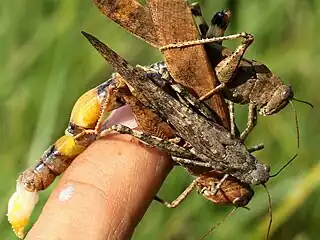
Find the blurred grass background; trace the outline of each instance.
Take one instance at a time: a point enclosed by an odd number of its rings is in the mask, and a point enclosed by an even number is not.
[[[106,43],[133,64],[150,64],[161,59],[159,52],[129,34],[102,15],[90,1],[55,1],[51,0],[33,1],[14,0],[0,2],[0,141],[0,195],[0,208],[1,214],[0,239],[15,239],[5,216],[8,199],[13,192],[18,173],[34,162],[50,144],[62,134],[67,124],[71,108],[78,97],[87,90],[95,86],[110,76],[112,70],[80,34],[81,29],[91,33]],[[288,84],[292,84],[296,97],[310,101],[316,106],[313,110],[302,104],[294,103],[299,114],[301,137],[301,145],[300,154],[294,163],[276,178],[269,181],[268,186],[272,195],[274,219],[271,239],[294,239],[298,240],[319,239],[320,204],[320,191],[318,187],[320,182],[319,145],[320,138],[319,103],[320,50],[319,46],[320,34],[316,23],[320,23],[320,1],[276,0],[265,1],[226,0],[218,1],[206,0],[200,2],[205,16],[208,22],[213,13],[223,8],[232,9],[233,17],[228,33],[246,31],[255,35],[255,41],[246,56],[263,61]],[[215,206],[194,192],[181,206],[174,210],[168,209],[154,202],[137,229],[133,239],[198,239],[208,230],[211,225],[218,222],[231,210],[231,206]],[[296,151],[295,128],[292,108],[289,106],[276,116],[259,117],[259,124],[248,140],[248,146],[261,142],[265,143],[266,149],[256,154],[260,161],[271,164],[273,172],[280,168]],[[239,209],[212,233],[208,239],[263,239],[267,228],[268,214],[266,193],[262,187],[255,187],[256,195],[248,206],[251,210]],[[160,196],[167,200],[174,199],[187,186],[191,179],[182,169],[175,169],[161,190]],[[51,189],[41,193],[41,201],[33,215],[33,221],[38,217]],[[247,108],[241,107],[238,111],[237,117],[240,127],[245,127]],[[224,43],[229,46],[234,47],[236,43]]]

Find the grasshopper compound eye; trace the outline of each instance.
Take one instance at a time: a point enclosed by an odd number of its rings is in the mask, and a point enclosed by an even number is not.
[[[256,169],[251,172],[249,176],[251,184],[256,185],[263,184],[267,182],[269,180],[270,174],[269,175],[270,170],[270,166],[266,164],[260,164],[260,163],[256,165]]]

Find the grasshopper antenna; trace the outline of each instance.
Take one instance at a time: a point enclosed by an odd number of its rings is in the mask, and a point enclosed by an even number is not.
[[[297,142],[297,146],[298,150],[300,146],[300,136],[299,125],[298,118],[298,114],[296,110],[292,101],[289,101],[293,109],[295,117],[296,130]]]
[[[293,101],[289,101],[294,111],[295,117],[296,128],[297,142],[297,147],[299,150],[300,144],[300,133],[299,129],[298,114],[292,102]],[[271,177],[270,178],[277,176],[277,175],[281,173],[280,172],[288,166],[298,155],[298,153],[296,153],[289,161],[274,174],[269,176]],[[313,108],[313,105],[309,103],[311,107],[312,106]]]
[[[228,215],[224,217],[221,221],[216,224],[215,224],[199,239],[201,240],[205,239],[212,231],[220,225],[229,217],[233,214],[238,207],[234,207],[228,214]]]
[[[281,170],[277,170],[279,171],[274,174],[269,176],[271,177],[269,178],[275,177],[280,174],[280,172],[288,166],[298,155],[298,153],[296,153],[284,166],[279,169]]]
[[[270,220],[269,221],[267,232],[265,239],[266,240],[270,239],[269,238],[270,233],[273,219],[272,212],[272,205],[271,196],[269,191],[265,184],[262,184],[263,186],[266,190],[268,198],[268,208]]]
[[[297,143],[297,148],[299,148],[300,144],[300,133],[299,129],[298,114],[296,110],[292,101],[289,101],[294,111],[295,117],[296,127]],[[314,108],[314,106],[310,103],[306,101],[297,99],[296,98],[292,98],[292,100],[306,104],[312,108]]]
[[[307,101],[301,100],[294,98],[292,98],[292,100],[302,103],[306,104],[312,108],[314,108],[313,104],[311,104],[311,103]]]

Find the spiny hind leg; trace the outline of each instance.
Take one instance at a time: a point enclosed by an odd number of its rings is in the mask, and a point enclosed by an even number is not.
[[[226,83],[230,81],[235,74],[238,67],[245,53],[248,48],[252,43],[254,40],[253,36],[250,34],[246,34],[240,44],[232,54],[221,61],[219,63],[215,68],[215,72],[218,79],[220,83]]]
[[[207,23],[205,21],[203,17],[202,12],[200,6],[198,2],[195,2],[190,5],[191,12],[194,18],[199,30],[202,39],[203,38],[205,37],[207,32],[208,32],[209,27]]]
[[[194,179],[191,184],[185,189],[183,193],[180,194],[175,200],[170,203],[162,199],[157,196],[154,197],[154,201],[155,200],[163,204],[167,207],[170,208],[174,208],[178,206],[178,205],[182,203],[182,201],[186,199],[186,198],[196,186],[197,182],[197,179]]]
[[[206,23],[203,17],[200,6],[198,2],[197,2],[190,4],[191,11],[199,30],[202,39],[203,38],[207,38],[218,37],[223,36],[227,28],[231,18],[231,12],[228,10],[222,10],[215,13],[212,17],[210,22],[210,26]],[[222,44],[222,41],[219,41],[218,44]]]
[[[210,36],[210,38],[198,40],[183,42],[174,44],[170,44],[166,46],[161,47],[160,50],[164,50],[172,48],[180,48],[195,45],[214,42],[220,44],[221,44],[223,40],[231,40],[241,38],[243,39],[241,43],[237,48],[232,54],[221,61],[215,68],[215,72],[220,84],[209,92],[200,98],[200,100],[205,100],[207,99],[225,87],[227,83],[231,80],[235,73],[246,50],[250,46],[254,39],[252,35],[247,33],[241,33],[227,36],[223,36],[228,24],[231,17],[231,13],[226,11],[222,11],[215,14],[212,19],[211,25],[208,29],[206,36]],[[201,17],[201,10],[199,13],[198,5],[195,5],[193,11],[195,16],[199,18],[199,14]],[[204,20],[200,20],[200,22],[204,22]],[[203,35],[203,33],[200,34]]]
[[[241,32],[241,33],[234,34],[225,36],[202,39],[188,41],[175,43],[166,45],[159,48],[162,51],[174,48],[183,48],[191,46],[200,45],[208,43],[218,42],[219,43],[220,41],[231,40],[240,39],[238,38],[244,39],[243,42],[251,41],[252,42],[254,38],[253,37],[251,34],[245,32]]]
[[[210,160],[211,159],[202,154],[197,152],[194,148],[190,148],[192,149],[182,147],[174,143],[175,138],[173,142],[169,140],[165,140],[157,137],[146,134],[140,131],[134,130],[128,127],[121,125],[113,125],[113,126],[103,131],[99,137],[102,137],[113,131],[115,131],[121,134],[128,134],[135,137],[145,144],[152,146],[165,151],[170,154],[173,161],[181,165],[192,165],[202,167],[212,168],[213,167],[217,170],[224,170],[227,168],[223,164],[215,163],[214,167]]]
[[[236,71],[241,60],[246,50],[253,41],[253,36],[249,35],[245,37],[244,36],[244,40],[234,53],[221,61],[215,68],[215,71],[218,79],[221,84],[200,98],[201,101],[207,99],[225,87],[226,83],[230,81]],[[197,18],[199,23],[206,26],[204,27],[199,27],[200,31],[202,36],[206,36],[208,38],[212,38],[223,37],[231,18],[231,12],[228,10],[223,10],[216,13],[212,16],[210,27],[207,26],[204,21],[199,4],[196,3],[191,5],[191,9],[195,18]],[[222,44],[222,41],[217,41],[218,44]],[[202,31],[201,29],[206,29]]]
[[[114,125],[107,129],[102,132],[101,133],[100,137],[104,136],[109,133],[113,131],[115,131],[121,134],[128,134],[133,136],[140,140],[142,142],[153,147],[155,147],[163,150],[167,152],[171,155],[176,156],[183,158],[194,159],[195,155],[189,151],[189,150],[174,143],[169,140],[165,140],[148,134],[146,134],[140,131],[134,130],[126,126],[116,124],[118,125]]]
[[[200,98],[200,100],[205,100],[207,99],[222,89],[225,88],[227,83],[230,82],[236,73],[240,63],[246,51],[253,41],[254,40],[252,35],[251,34],[243,33],[242,37],[244,38],[244,39],[234,52],[232,54],[221,61],[218,64],[215,68],[215,73],[220,83],[221,84],[216,87]],[[232,35],[226,36],[224,37],[228,37],[232,36]],[[233,36],[235,36],[238,34],[234,34]]]
[[[222,45],[222,40],[231,40],[239,38],[243,39],[241,43],[237,48],[232,54],[221,61],[215,68],[216,75],[218,79],[221,84],[216,87],[206,94],[199,98],[204,101],[225,87],[227,83],[231,80],[235,73],[238,67],[243,56],[247,49],[252,43],[254,39],[252,35],[247,33],[241,33],[227,36],[223,36],[231,18],[231,12],[227,10],[223,10],[218,12],[214,14],[212,18],[210,27],[208,27],[203,18],[199,4],[195,3],[191,5],[191,10],[195,18],[198,20],[199,24],[200,34],[209,38],[205,39],[190,41],[173,44],[170,44],[159,49],[164,50],[172,48],[178,48],[201,44],[214,42]]]

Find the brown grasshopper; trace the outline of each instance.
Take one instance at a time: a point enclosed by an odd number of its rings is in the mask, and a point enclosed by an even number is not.
[[[96,49],[117,71],[125,80],[127,85],[144,96],[149,102],[148,107],[152,107],[162,118],[167,120],[181,138],[185,140],[192,145],[192,149],[188,150],[169,141],[162,140],[131,129],[121,125],[117,125],[105,131],[106,133],[115,130],[122,133],[128,133],[155,147],[168,151],[173,157],[174,161],[184,164],[193,164],[196,166],[206,167],[227,173],[245,183],[257,185],[266,183],[269,178],[269,166],[259,163],[248,151],[242,143],[240,139],[234,138],[230,132],[216,123],[208,120],[177,100],[176,99],[153,83],[152,79],[145,75],[145,72],[140,68],[135,68],[130,65],[122,58],[101,42],[89,34],[82,32],[85,36]]]
[[[186,37],[178,38],[172,30],[176,26],[181,26],[172,20],[171,28],[165,29],[164,42],[170,42],[163,46],[163,38],[155,38],[157,27],[153,24],[152,19],[157,23],[161,16],[154,16],[151,9],[166,9],[170,19],[175,16],[175,8],[169,3],[163,3],[155,1],[148,1],[149,9],[132,0],[124,1],[128,7],[124,8],[124,2],[120,1],[93,1],[104,14],[133,34],[146,41],[151,45],[160,48],[164,53],[171,74],[175,70],[170,66],[172,62],[166,55],[168,55],[167,51],[176,48],[181,52],[181,47],[189,46],[182,51],[188,51],[190,46],[195,47],[195,45],[210,42],[210,47],[206,48],[212,65],[215,69],[215,74],[221,84],[212,90],[208,92],[209,83],[201,84],[201,82],[197,82],[193,84],[174,75],[173,78],[185,86],[193,88],[200,97],[200,100],[204,100],[217,93],[219,90],[224,89],[224,94],[226,98],[236,103],[245,104],[249,104],[249,110],[247,126],[241,135],[241,139],[245,139],[256,124],[257,120],[257,111],[263,115],[270,115],[276,113],[286,106],[291,99],[298,100],[293,98],[293,93],[291,87],[282,83],[279,77],[273,74],[265,65],[254,60],[250,61],[241,58],[253,40],[253,36],[249,34],[245,33],[222,37],[230,19],[230,12],[219,12],[222,14],[215,19],[214,17],[210,28],[206,24],[202,17],[200,7],[196,4],[192,5],[192,12],[196,17],[200,18],[200,30],[202,36],[215,37],[212,39],[197,41],[186,41],[192,35],[185,31]],[[236,39],[237,38],[244,38],[244,40],[234,52],[229,49],[223,47],[219,44],[224,40]],[[197,85],[200,85],[202,91],[197,91]],[[198,65],[193,62],[194,66],[193,70],[196,70]],[[179,69],[184,69],[183,66],[178,64]],[[128,15],[129,11],[131,18],[123,17]],[[163,20],[168,19],[168,18],[162,17]],[[178,1],[173,1],[173,5]],[[195,40],[197,35],[193,35]],[[221,117],[221,112],[217,114]],[[179,20],[178,16],[175,20]]]

